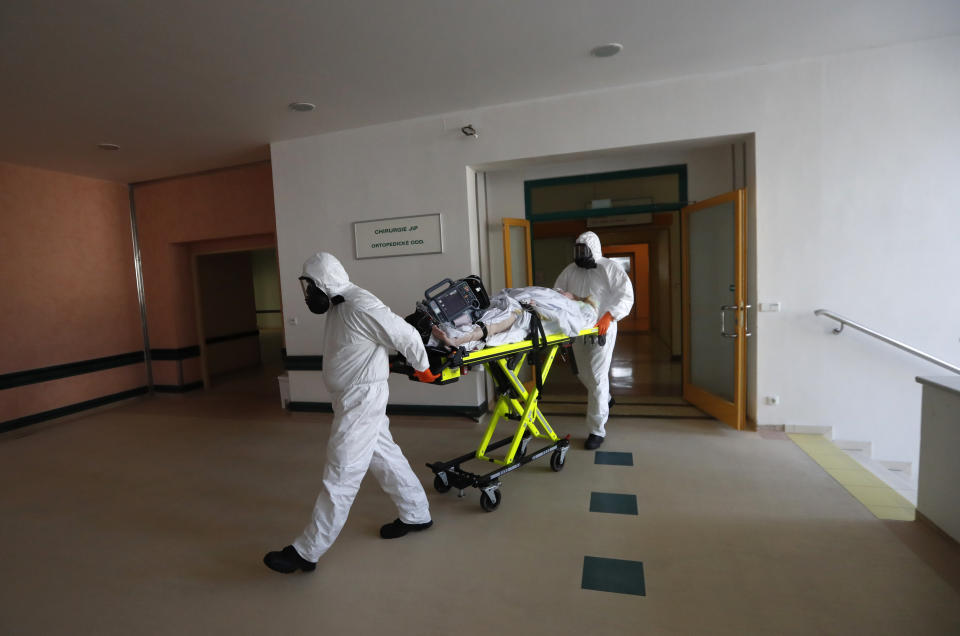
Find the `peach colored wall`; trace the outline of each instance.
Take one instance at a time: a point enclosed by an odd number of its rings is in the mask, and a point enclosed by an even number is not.
[[[4,302],[0,318],[0,374],[52,366],[143,350],[143,344],[132,252],[127,185],[9,164],[0,163],[0,254],[3,260],[0,281]],[[121,374],[134,373],[117,387],[104,385],[88,390],[92,376],[111,376],[110,370],[0,391],[0,422],[147,384],[142,364],[124,368]]]
[[[180,367],[181,361],[177,360],[155,360],[150,361],[155,385],[178,385],[196,381],[201,377],[198,370],[195,376],[188,380],[185,372],[182,372]],[[183,373],[183,377],[181,383],[181,373]]]
[[[193,290],[192,255],[205,251],[218,251],[275,245],[275,223],[271,167],[268,161],[256,164],[135,185],[134,194],[138,226],[151,348],[177,349],[198,344]],[[189,383],[200,379],[198,366],[184,364],[184,382]]]

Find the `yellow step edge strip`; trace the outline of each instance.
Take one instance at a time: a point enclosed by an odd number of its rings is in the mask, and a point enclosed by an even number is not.
[[[837,447],[822,435],[789,433],[788,437],[870,511],[879,519],[909,521],[915,520],[915,506],[892,488]]]

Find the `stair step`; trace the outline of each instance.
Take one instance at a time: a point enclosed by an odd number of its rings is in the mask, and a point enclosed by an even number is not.
[[[871,458],[858,451],[844,451],[845,453],[913,504],[916,505],[917,499],[917,483],[910,477],[909,462],[891,462],[899,468],[899,470],[891,470],[882,462]],[[905,465],[907,470],[902,470]]]

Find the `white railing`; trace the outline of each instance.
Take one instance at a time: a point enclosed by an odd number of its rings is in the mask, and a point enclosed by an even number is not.
[[[866,327],[856,322],[829,310],[825,309],[817,309],[814,313],[818,316],[824,316],[840,323],[840,327],[832,329],[834,334],[840,334],[843,330],[844,326],[847,325],[895,347],[960,375],[960,368],[887,336]]]

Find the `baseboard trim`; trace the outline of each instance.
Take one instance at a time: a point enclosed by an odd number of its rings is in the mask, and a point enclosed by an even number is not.
[[[789,433],[804,434],[825,435],[832,440],[832,426],[798,425],[784,425],[784,432]]]
[[[960,547],[960,542],[941,528],[934,522],[917,509],[915,512],[915,519],[931,528],[938,534],[944,538],[954,546],[956,547]]]
[[[137,388],[69,405],[0,423],[0,434],[34,424],[70,415],[115,402],[146,394],[149,390],[145,385]]]
[[[181,385],[154,385],[154,391],[160,393],[180,393],[203,388],[203,382],[201,381],[194,382]]]

